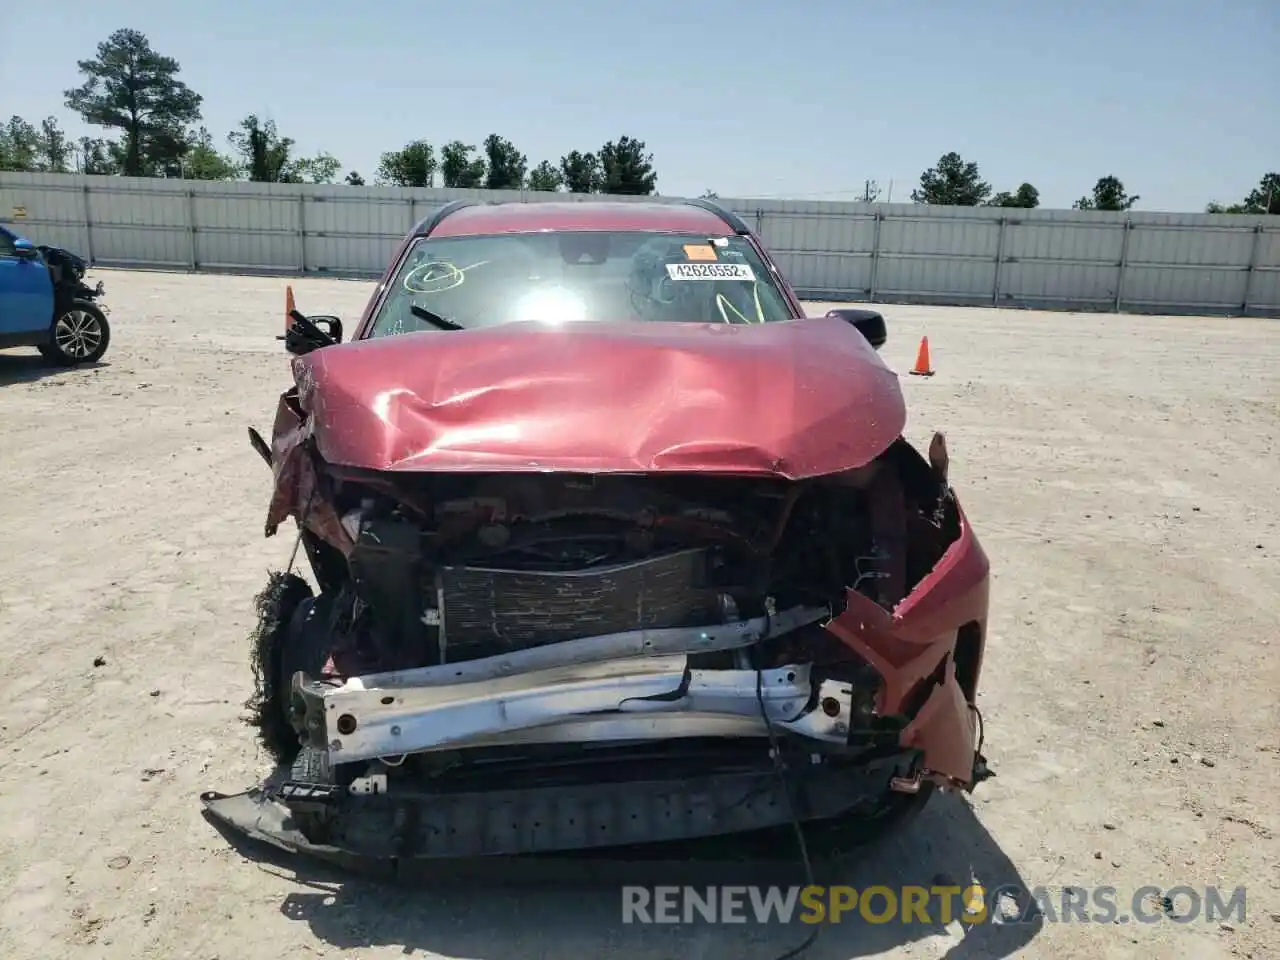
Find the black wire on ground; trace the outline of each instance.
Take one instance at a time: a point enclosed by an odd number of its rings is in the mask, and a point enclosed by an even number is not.
[[[771,756],[782,790],[783,798],[796,840],[799,856],[804,870],[806,886],[816,886],[815,876],[800,820],[796,814],[786,767],[782,759],[778,741],[763,698],[763,670],[757,665],[756,698],[769,739]],[[794,948],[778,956],[774,960],[792,960],[808,952],[817,941],[822,929],[820,925],[815,925],[804,941]]]

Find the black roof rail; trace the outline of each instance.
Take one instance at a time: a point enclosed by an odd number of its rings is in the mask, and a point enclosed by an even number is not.
[[[752,232],[745,222],[735,214],[709,199],[703,198],[687,198],[684,202],[691,205],[699,207],[714,214],[727,224],[734,232],[740,235],[748,235]]]
[[[448,202],[433,213],[423,218],[415,227],[413,231],[413,237],[428,237],[446,217],[460,209],[471,206],[480,205],[480,201],[465,198]]]

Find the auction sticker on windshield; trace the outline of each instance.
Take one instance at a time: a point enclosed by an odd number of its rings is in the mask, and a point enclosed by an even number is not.
[[[671,280],[716,280],[755,281],[755,276],[750,266],[743,263],[718,263],[677,263],[667,264],[667,271]]]

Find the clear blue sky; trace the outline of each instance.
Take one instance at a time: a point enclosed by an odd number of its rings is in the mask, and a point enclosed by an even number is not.
[[[1280,163],[1280,5],[1274,0],[1113,0],[1105,3],[992,0],[860,3],[855,0],[651,0],[647,3],[481,0],[467,2],[315,0],[307,3],[60,0],[6,3],[0,27],[0,113],[57,117],[76,135],[87,131],[63,106],[61,91],[79,81],[75,65],[115,28],[127,26],[146,32],[156,49],[180,60],[183,78],[204,97],[204,121],[219,141],[248,111],[270,116],[304,153],[327,149],[371,181],[379,153],[412,139],[481,141],[491,131],[511,138],[534,163],[627,134],[644,140],[655,156],[660,193],[851,198],[870,177],[904,201],[921,171],[950,149],[975,162],[998,191],[1034,182],[1045,206],[1068,206],[1104,174],[1114,174],[1142,198],[1139,209],[1200,210],[1208,200],[1237,201]]]

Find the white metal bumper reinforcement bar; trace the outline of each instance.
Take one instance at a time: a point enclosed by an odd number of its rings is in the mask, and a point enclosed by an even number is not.
[[[831,618],[830,607],[796,606],[772,614],[734,623],[703,626],[637,630],[589,637],[545,645],[479,659],[413,669],[365,675],[348,679],[345,684],[346,689],[391,689],[405,687],[429,687],[487,680],[554,668],[633,658],[716,652],[746,648],[767,637],[779,637],[807,625]]]
[[[491,745],[503,742],[530,742],[541,730],[548,741],[576,739],[571,732],[573,725],[590,722],[582,739],[648,739],[672,736],[750,735],[749,722],[758,735],[765,733],[761,704],[771,726],[829,743],[845,743],[851,718],[852,687],[839,681],[821,681],[815,690],[808,663],[762,671],[689,669],[687,656],[633,658],[554,668],[512,676],[433,686],[370,687],[370,676],[335,687],[297,675],[294,690],[308,702],[308,716],[321,721],[332,761],[351,762],[461,746]],[[684,723],[653,723],[658,716],[680,716]]]

